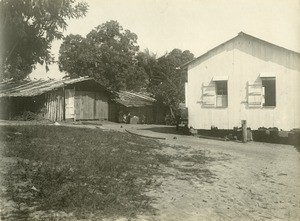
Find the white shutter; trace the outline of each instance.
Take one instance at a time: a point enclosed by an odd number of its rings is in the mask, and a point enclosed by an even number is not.
[[[73,89],[65,89],[65,118],[67,119],[71,119],[75,117],[75,113],[74,108],[75,104],[74,100],[75,90]]]
[[[263,91],[262,84],[258,83],[250,82],[248,82],[248,107],[260,107],[262,106],[263,96]]]
[[[216,101],[216,95],[215,86],[213,82],[212,84],[211,84],[207,86],[203,85],[202,88],[202,103],[203,107],[215,107]]]

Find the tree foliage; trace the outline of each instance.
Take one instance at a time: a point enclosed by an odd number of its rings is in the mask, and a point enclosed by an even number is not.
[[[50,63],[54,61],[50,51],[51,47],[51,42],[55,39],[61,39],[63,36],[62,31],[66,29],[67,25],[67,19],[78,18],[85,16],[88,6],[86,3],[76,3],[76,0],[0,0],[0,15],[1,50],[1,78],[6,78],[23,79],[30,73],[37,63],[44,64],[45,62],[47,68]]]
[[[100,25],[91,31],[85,38],[77,35],[70,35],[65,38],[60,48],[59,65],[61,71],[66,71],[69,77],[89,76],[94,78],[108,88],[115,90],[139,90],[147,86],[147,75],[144,69],[138,61],[138,55],[139,47],[137,44],[137,35],[128,30],[124,30],[117,21],[112,20]]]
[[[173,49],[171,52],[162,57],[158,58],[156,63],[152,69],[153,69],[149,87],[149,91],[155,95],[156,99],[160,101],[169,106],[172,114],[178,109],[178,105],[180,102],[184,102],[185,94],[184,96],[185,90],[186,75],[186,70],[179,69],[180,66],[193,59],[194,59],[194,55],[188,50],[182,51],[179,49]]]
[[[136,57],[138,62],[139,67],[143,68],[146,73],[148,77],[150,82],[149,83],[148,88],[150,84],[151,85],[152,82],[150,81],[154,81],[155,75],[155,69],[157,65],[157,61],[156,54],[153,53],[148,50],[150,49],[146,49],[142,52],[139,52]]]
[[[66,71],[69,77],[89,76],[94,78],[108,88],[115,90],[131,90],[138,91],[146,89],[153,94],[158,101],[162,102],[170,107],[172,111],[177,109],[179,103],[184,101],[184,84],[186,81],[186,74],[184,70],[177,70],[178,67],[194,58],[193,54],[187,50],[174,49],[169,53],[157,59],[155,54],[152,53],[147,49],[141,53],[137,44],[137,35],[128,30],[124,30],[117,21],[109,21],[93,29],[85,38],[78,35],[70,35],[65,38],[60,48],[59,65],[61,71]]]

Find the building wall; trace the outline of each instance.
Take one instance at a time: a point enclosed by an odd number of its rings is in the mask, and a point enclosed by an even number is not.
[[[63,90],[61,89],[58,90],[49,92],[43,95],[45,96],[44,110],[40,110],[44,113],[44,118],[53,121],[62,121],[64,117],[64,103]]]
[[[65,99],[65,120],[108,120],[108,113],[109,109],[108,100],[108,96],[106,93],[98,91],[79,91],[75,89],[65,89],[66,96]],[[44,118],[53,121],[64,121],[64,104],[63,89],[58,89],[60,90],[50,92],[45,94],[45,99],[44,110],[42,110],[44,114]]]
[[[5,98],[0,98],[0,119],[5,119],[5,120],[9,119],[9,111],[10,107],[9,109],[10,104],[9,99],[8,97],[3,97]]]
[[[75,119],[78,120],[108,120],[109,116],[108,117],[109,113],[108,96],[105,94],[100,92],[84,91],[75,91],[75,99],[73,100]]]
[[[247,120],[247,125],[253,129],[261,127],[276,127],[280,129],[287,130],[300,127],[300,92],[299,88],[300,78],[300,59],[299,55],[259,40],[245,36],[241,36],[230,41],[211,51],[188,66],[187,102],[189,117],[189,126],[198,129],[209,129],[213,126],[223,129],[231,129],[237,126],[241,126],[241,120]],[[250,107],[248,103],[248,84],[251,82],[261,83],[260,73],[274,73],[276,80],[276,107]],[[228,107],[224,108],[208,107],[204,107],[203,102],[203,86],[215,84],[212,80],[214,76],[228,76]]]
[[[0,119],[14,119],[14,117],[20,116],[27,111],[29,111],[38,114],[46,119],[53,121],[63,121],[65,113],[65,120],[108,120],[109,104],[108,105],[109,95],[107,91],[106,91],[95,82],[91,81],[92,82],[81,82],[69,85],[65,89],[61,88],[56,90],[47,92],[41,95],[29,97],[10,97],[12,98],[5,97],[0,99],[0,103],[3,108],[0,108]]]
[[[31,112],[44,118],[53,121],[63,121],[63,98],[62,89],[53,91],[41,95],[30,97],[17,97],[5,98],[1,99],[1,106],[6,108],[3,108],[0,115],[0,119],[10,120],[22,118],[22,115],[27,112]]]
[[[66,110],[70,119],[81,120],[108,120],[109,116],[109,95],[107,91],[97,83],[94,81],[89,81],[85,82],[81,82],[68,86],[64,91],[70,91],[71,98],[66,99],[66,107],[68,107]]]

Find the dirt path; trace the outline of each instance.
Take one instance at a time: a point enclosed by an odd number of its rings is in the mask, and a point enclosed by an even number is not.
[[[300,155],[294,147],[285,145],[267,144],[254,142],[245,144],[240,143],[209,140],[177,135],[175,140],[173,134],[168,134],[156,133],[138,130],[137,132],[146,135],[159,135],[167,139],[161,142],[167,143],[171,147],[163,149],[163,153],[171,157],[180,155],[181,160],[188,156],[186,161],[173,160],[172,167],[163,168],[166,174],[172,174],[168,176],[159,178],[162,185],[149,193],[149,194],[157,199],[154,204],[158,211],[157,216],[151,218],[155,220],[256,220],[300,220]],[[198,156],[202,153],[213,159],[203,165],[190,160],[192,156]],[[210,180],[199,179],[199,174],[202,171],[210,171],[205,174]],[[189,170],[192,166],[201,167],[199,170]],[[187,148],[180,148],[176,145],[183,146]]]

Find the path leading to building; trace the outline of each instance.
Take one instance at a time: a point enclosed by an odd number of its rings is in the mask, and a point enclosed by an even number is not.
[[[138,125],[105,125],[106,128],[121,130],[125,129],[144,136],[166,138],[158,141],[168,144],[168,148],[163,148],[162,153],[173,159],[171,166],[162,168],[167,176],[157,177],[157,182],[160,186],[147,193],[157,199],[153,204],[158,211],[156,216],[143,218],[147,220],[245,220],[300,220],[300,154],[293,146],[253,142],[244,144],[240,143],[201,139],[194,137],[181,135],[176,132],[174,127],[164,126]],[[212,159],[202,164],[196,160],[200,161],[203,154]],[[181,160],[176,160],[179,155]]]
[[[181,135],[175,131],[174,127],[149,125],[123,125],[111,123],[101,123],[91,125],[71,124],[67,126],[86,127],[104,130],[116,130],[124,132],[127,130],[140,135],[166,138],[158,141],[167,144],[162,150],[156,150],[172,159],[170,165],[158,165],[164,174],[156,178],[154,186],[146,193],[155,199],[151,204],[157,209],[155,213],[139,216],[136,220],[164,220],[168,221],[191,220],[263,220],[300,220],[300,153],[292,146],[252,142],[244,144],[235,142],[210,140]]]
[[[300,220],[300,154],[293,146],[252,142],[244,144],[240,143],[201,139],[189,136],[184,136],[171,133],[172,129],[154,128],[140,128],[134,129],[136,133],[147,135],[163,137],[167,139],[162,141],[170,146],[164,149],[163,153],[171,157],[178,155],[183,156],[187,156],[187,162],[173,161],[171,168],[164,168],[165,172],[173,175],[160,178],[162,185],[150,193],[157,198],[155,205],[159,209],[157,220],[279,220]],[[199,171],[211,171],[211,179],[207,180],[203,179],[193,172],[189,173],[189,159],[193,158],[197,159],[201,152],[215,160],[205,163]],[[191,162],[196,166],[202,166],[194,161]],[[159,132],[158,131],[166,131],[170,130],[170,133]],[[178,170],[178,168],[184,168],[187,170]],[[182,171],[188,171],[183,174]]]

